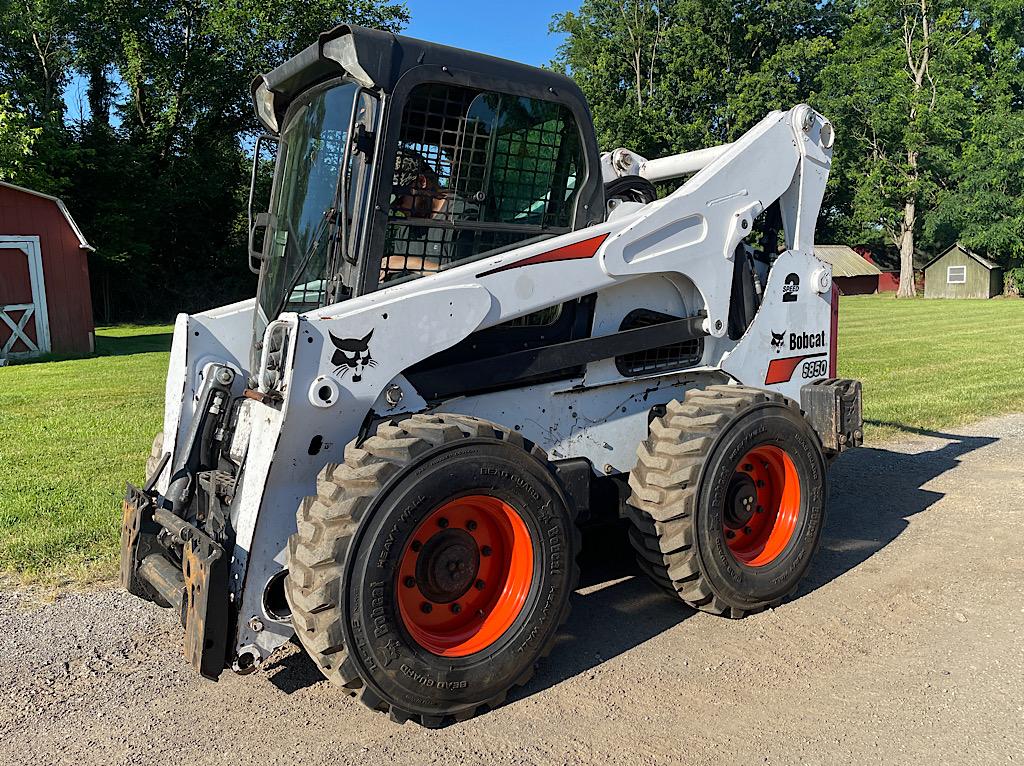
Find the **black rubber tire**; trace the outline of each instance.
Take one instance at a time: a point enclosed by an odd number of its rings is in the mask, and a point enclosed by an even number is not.
[[[667,405],[665,414],[652,420],[648,439],[638,448],[638,463],[629,478],[631,493],[626,510],[632,525],[630,536],[640,568],[659,586],[696,609],[736,619],[778,604],[798,586],[817,548],[825,518],[826,490],[826,465],[818,437],[804,420],[797,405],[782,395],[758,389],[736,386],[712,386],[688,391],[683,402],[674,401]],[[799,478],[800,502],[795,529],[786,547],[769,563],[754,568],[739,561],[727,547],[722,519],[726,489],[739,461],[752,448],[764,445],[781,447],[792,460]]]
[[[533,674],[535,663],[551,650],[558,627],[566,620],[578,576],[576,557],[580,542],[572,504],[568,502],[542,450],[516,433],[479,419],[452,415],[415,415],[399,422],[383,423],[362,444],[349,443],[343,464],[329,465],[320,473],[317,496],[307,498],[299,508],[297,531],[289,540],[286,592],[297,638],[329,681],[359,694],[362,702],[400,722],[411,719],[433,728],[501,705],[511,687],[524,684]],[[419,522],[448,499],[481,491],[499,497],[514,506],[530,531],[534,552],[534,576],[519,617],[494,645],[466,657],[442,657],[428,652],[410,637],[398,612],[395,591],[400,555]]]
[[[145,479],[147,483],[158,466],[163,456],[163,444],[164,440],[162,430],[155,435],[151,448],[151,452],[146,462]]]

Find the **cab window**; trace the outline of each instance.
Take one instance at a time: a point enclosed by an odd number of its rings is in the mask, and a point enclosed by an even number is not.
[[[380,266],[379,282],[389,283],[431,273],[535,240],[570,231],[585,164],[579,129],[569,109],[551,102],[439,83],[425,83],[412,90],[403,109],[383,257]]]

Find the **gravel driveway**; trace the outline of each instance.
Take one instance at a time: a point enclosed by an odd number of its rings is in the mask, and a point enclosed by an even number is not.
[[[180,657],[180,630],[166,612],[110,589],[67,595],[45,606],[26,590],[0,592],[0,764],[312,764],[707,764],[1024,763],[1024,415],[989,420],[951,434],[922,433],[845,455],[832,469],[830,516],[821,553],[799,594],[782,607],[738,622],[698,614],[661,596],[631,569],[629,554],[614,540],[591,538],[573,614],[554,651],[528,686],[511,695],[507,705],[482,717],[438,731],[394,724],[325,683],[302,653],[290,645],[262,670],[244,678],[227,673],[215,685],[198,678]]]

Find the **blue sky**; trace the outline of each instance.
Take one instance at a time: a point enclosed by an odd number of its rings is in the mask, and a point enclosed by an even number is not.
[[[578,8],[579,0],[518,0],[514,3],[494,2],[487,0],[405,0],[411,15],[411,23],[402,33],[412,37],[510,59],[537,66],[548,64],[555,55],[562,36],[549,34],[548,27],[554,14]],[[87,111],[85,104],[85,80],[76,76],[65,90],[65,101],[68,106],[67,118],[73,121],[81,118]]]
[[[549,63],[561,41],[560,36],[548,34],[548,28],[553,14],[578,9],[579,0],[515,0],[511,2],[452,0],[405,0],[411,15],[411,22],[403,34],[434,42],[472,50],[537,66]]]

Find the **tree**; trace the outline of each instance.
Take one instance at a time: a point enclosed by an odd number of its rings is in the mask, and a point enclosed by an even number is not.
[[[572,75],[589,99],[602,147],[628,146],[649,157],[731,141],[774,108],[787,108],[811,95],[836,37],[841,16],[833,3],[808,0],[771,0],[767,2],[708,0],[584,0],[578,12],[557,15],[551,30],[567,35],[554,64]]]
[[[72,55],[71,29],[75,16],[69,0],[0,0],[0,91],[9,92],[18,107],[36,123],[59,124],[63,114],[62,92],[69,79]]]
[[[26,159],[32,152],[32,146],[41,129],[28,127],[26,116],[14,109],[9,93],[0,93],[0,181],[18,180]]]
[[[934,211],[941,190],[949,178],[976,104],[973,90],[982,73],[976,64],[980,43],[975,15],[944,0],[861,0],[854,10],[851,25],[842,38],[823,75],[824,88],[817,101],[837,126],[837,146],[831,187],[842,210],[840,228],[860,234],[861,240],[886,239],[900,248],[901,271],[898,296],[914,296],[913,257],[925,216]]]
[[[929,233],[937,237],[957,238],[965,245],[1007,266],[1024,258],[1024,22],[1024,0],[991,0],[976,7],[977,30],[982,43],[979,53],[983,76],[976,84],[975,91],[979,106],[970,123],[969,137],[954,162],[951,182],[942,190],[936,212],[929,222]]]
[[[246,201],[250,139],[258,130],[248,90],[254,75],[275,67],[342,20],[397,31],[409,19],[404,5],[386,0],[117,0],[0,0],[0,92],[6,91],[31,126],[43,128],[23,172],[32,173],[35,188],[63,196],[97,248],[90,265],[96,306],[103,319],[161,317],[209,307],[254,292],[254,280],[244,265]],[[71,81],[84,83],[88,105],[81,120],[66,121],[61,95]]]

